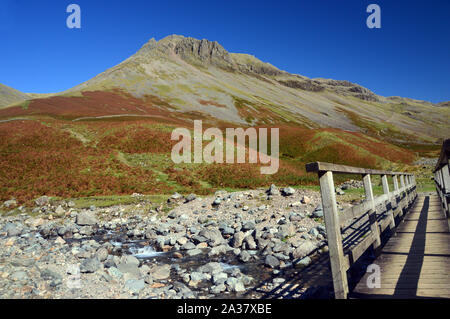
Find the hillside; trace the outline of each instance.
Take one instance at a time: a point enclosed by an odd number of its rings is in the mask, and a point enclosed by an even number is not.
[[[130,58],[90,80],[64,92],[50,95],[29,94],[30,101],[16,100],[15,105],[0,109],[0,184],[0,201],[14,197],[22,201],[29,201],[41,195],[71,197],[141,193],[156,194],[172,192],[206,194],[221,188],[239,189],[261,187],[273,183],[292,186],[318,183],[316,176],[305,173],[304,164],[311,161],[326,161],[356,166],[414,170],[417,155],[432,157],[439,151],[439,139],[450,136],[450,108],[428,102],[399,97],[382,97],[359,85],[350,82],[327,79],[311,79],[283,71],[250,55],[229,53],[219,43],[173,35],[158,41],[152,39]],[[175,165],[170,158],[171,147],[170,132],[177,127],[193,128],[193,119],[204,119],[204,126],[227,127],[280,127],[280,171],[272,176],[262,176],[257,165],[193,164]]]
[[[25,93],[23,93],[17,90],[7,86],[0,83],[0,108],[5,107],[9,105],[18,103],[23,102],[27,100],[31,98]]]

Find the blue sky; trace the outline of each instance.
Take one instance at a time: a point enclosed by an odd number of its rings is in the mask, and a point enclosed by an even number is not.
[[[63,91],[89,79],[129,57],[153,36],[158,40],[170,34],[177,34],[218,41],[230,52],[249,53],[284,70],[310,77],[321,77],[353,81],[385,96],[395,95],[438,102],[450,100],[450,0],[419,1],[393,0],[313,0],[279,1],[229,0],[225,1],[211,0],[158,1],[118,0],[0,0],[0,82],[25,92],[46,93]],[[67,29],[66,24],[66,7],[72,3],[80,5],[82,12],[82,30]],[[381,8],[381,29],[369,29],[366,25],[366,6],[376,2]]]

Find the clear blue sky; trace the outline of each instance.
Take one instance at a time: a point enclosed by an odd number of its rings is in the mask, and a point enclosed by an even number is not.
[[[328,0],[260,1],[250,0],[184,0],[180,1],[96,0],[0,0],[0,82],[25,92],[45,93],[66,90],[119,63],[134,53],[153,36],[158,40],[170,34],[177,34],[218,41],[230,52],[249,53],[284,70],[310,77],[320,77],[347,80],[358,83],[385,97],[395,95],[438,102],[450,100],[450,1],[446,0]],[[66,7],[72,3],[79,4],[82,10],[82,30],[73,30],[66,28]],[[366,25],[366,7],[373,2],[381,6],[382,29],[368,29]]]

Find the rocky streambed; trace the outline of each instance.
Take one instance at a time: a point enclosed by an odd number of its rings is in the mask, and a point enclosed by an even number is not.
[[[33,211],[34,217],[24,213],[18,215],[0,218],[0,297],[8,298],[259,298],[285,282],[287,278],[311,263],[327,249],[319,193],[310,190],[280,189],[273,186],[269,190],[264,189],[230,193],[221,191],[212,196],[200,198],[192,194],[186,197],[175,193],[168,201],[169,210],[150,209],[144,204],[122,205],[105,208],[76,209],[71,201],[52,202],[46,197],[39,198]],[[308,287],[301,287],[292,298],[301,297]]]

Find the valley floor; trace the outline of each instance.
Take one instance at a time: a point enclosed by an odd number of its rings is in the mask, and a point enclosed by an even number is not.
[[[218,192],[213,196],[200,198],[194,195],[184,197],[175,193],[169,200],[170,210],[152,206],[143,199],[141,203],[120,205],[104,208],[77,209],[71,201],[50,201],[45,197],[40,198],[32,216],[25,214],[0,217],[0,298],[205,298],[260,298],[281,284],[290,276],[309,264],[326,249],[324,245],[325,228],[323,222],[319,192],[311,190],[272,187],[268,190],[262,189],[229,193],[225,191]],[[301,297],[308,287],[299,287],[294,297]]]

